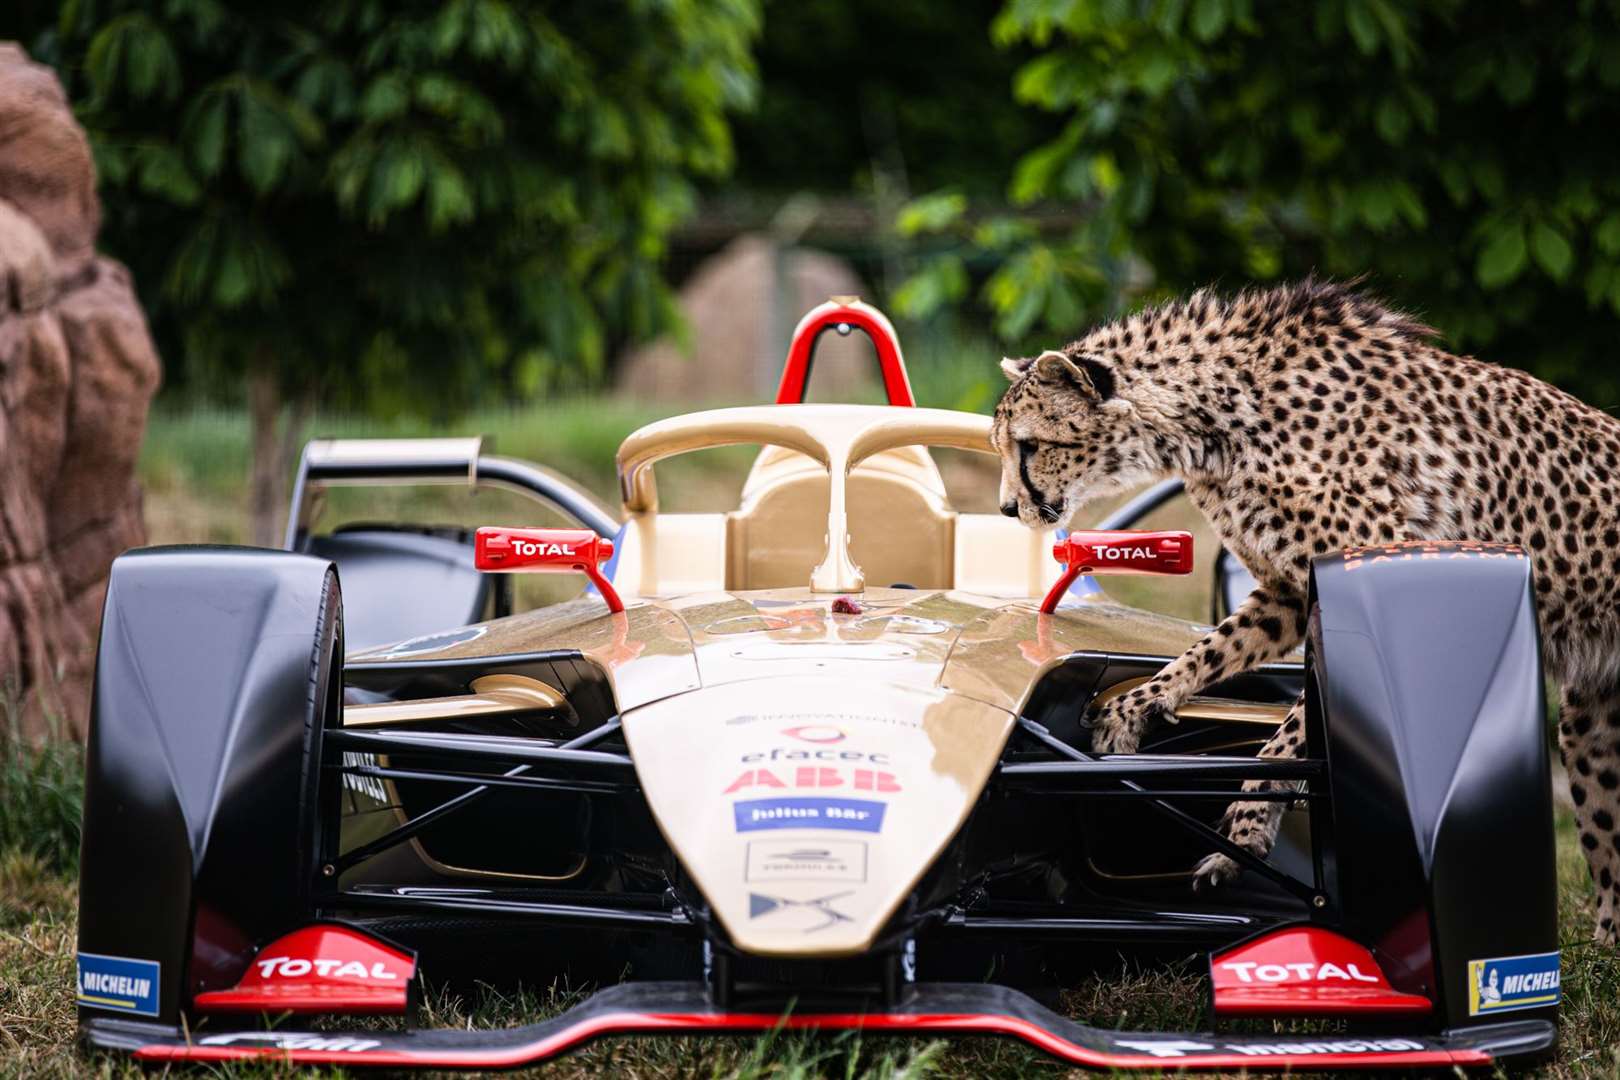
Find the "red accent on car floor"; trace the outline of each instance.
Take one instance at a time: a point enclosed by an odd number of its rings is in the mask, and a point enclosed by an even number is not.
[[[1420,1015],[1432,1012],[1432,1002],[1426,997],[1394,990],[1373,954],[1363,945],[1321,927],[1299,925],[1279,929],[1210,956],[1215,1013],[1225,1016],[1268,1016]]]
[[[400,1013],[406,1010],[409,984],[415,973],[416,957],[345,926],[319,923],[287,934],[260,949],[234,989],[199,993],[194,1000],[195,1007],[203,1012]]]
[[[444,1068],[510,1068],[542,1060],[604,1035],[682,1031],[720,1033],[770,1030],[780,1026],[792,1029],[860,1029],[900,1034],[973,1034],[1014,1036],[1070,1064],[1095,1068],[1175,1070],[1194,1069],[1372,1068],[1474,1066],[1491,1064],[1492,1056],[1480,1050],[1426,1050],[1355,1053],[1301,1053],[1253,1054],[1188,1051],[1183,1057],[1114,1053],[1078,1046],[1031,1022],[1010,1016],[971,1014],[822,1014],[818,1015],[638,1013],[625,1012],[593,1017],[528,1045],[492,1051],[450,1050],[286,1050],[276,1047],[204,1046],[148,1046],[135,1051],[136,1058],[147,1061],[225,1061],[270,1056],[301,1064],[387,1065]],[[1310,1037],[1278,1037],[1278,1042],[1301,1042]]]

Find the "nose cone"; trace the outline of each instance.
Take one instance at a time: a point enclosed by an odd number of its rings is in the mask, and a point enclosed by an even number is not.
[[[1016,502],[1002,503],[999,508],[1001,513],[1006,516],[1016,518],[1019,512]]]

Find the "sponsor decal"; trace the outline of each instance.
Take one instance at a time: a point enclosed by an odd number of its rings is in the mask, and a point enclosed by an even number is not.
[[[1559,952],[1554,952],[1468,961],[1469,1011],[1471,1016],[1556,1005],[1561,997]]]
[[[849,922],[854,920],[831,907],[833,903],[853,894],[848,891],[817,898],[801,900],[750,893],[750,918],[754,919],[777,912],[798,913],[809,913],[808,925],[802,927],[803,933],[813,933],[843,922]]]
[[[778,747],[767,751],[757,751],[742,755],[739,761],[746,763],[787,761],[791,762],[814,761],[830,761],[866,762],[880,766],[889,766],[888,754],[883,752],[870,753],[855,750],[782,748]]]
[[[745,880],[755,882],[799,880],[864,882],[866,878],[867,843],[859,840],[823,840],[812,842],[769,841],[750,841],[747,846]]]
[[[1155,549],[1146,546],[1120,547],[1097,544],[1091,546],[1095,558],[1102,560],[1157,560],[1157,553]]]
[[[877,725],[915,729],[922,727],[919,717],[902,717],[889,715],[819,712],[800,713],[739,714],[724,721],[727,726],[739,726],[764,721],[778,723],[787,722],[803,726],[834,726],[847,733],[846,725]]]
[[[79,1004],[155,1017],[159,1011],[160,964],[155,961],[86,953],[77,954],[77,1000]]]
[[[200,1037],[196,1043],[203,1046],[229,1046],[243,1043],[256,1044],[292,1051],[362,1052],[382,1046],[380,1040],[349,1036],[308,1033],[266,1031],[262,1032],[236,1032]]]
[[[730,794],[749,787],[789,788],[822,788],[849,787],[853,790],[888,793],[898,792],[903,789],[894,774],[888,772],[862,768],[847,771],[825,766],[799,766],[791,769],[781,768],[775,771],[763,768],[746,770],[723,790],[722,794]]]
[[[799,725],[783,729],[781,733],[791,738],[813,743],[834,743],[843,741],[848,736],[842,729],[829,725]]]
[[[1444,541],[1402,541],[1383,545],[1345,548],[1344,553],[1343,569],[1348,572],[1389,563],[1417,560],[1490,559],[1521,558],[1526,557],[1522,546],[1511,544],[1499,544],[1469,541],[1454,542]]]
[[[380,777],[342,773],[343,786],[350,791],[367,796],[385,804],[390,802],[384,783]],[[345,751],[342,755],[342,763],[347,766],[377,767],[379,763],[375,754],[364,752],[353,752]]]
[[[518,556],[575,556],[576,552],[570,544],[547,542],[530,541],[519,538],[513,538],[511,542],[513,549]]]
[[[316,957],[312,959],[301,957],[274,956],[257,959],[252,963],[259,968],[262,979],[269,980],[277,978],[302,979],[313,973],[321,978],[354,979],[365,981],[399,981],[399,973],[388,970],[387,963],[380,961],[373,962],[369,969],[360,961]]]
[[[1248,1043],[1244,1042],[1210,1043],[1176,1039],[1160,1040],[1119,1040],[1118,1045],[1162,1058],[1178,1058],[1206,1052],[1230,1053],[1254,1057],[1310,1055],[1345,1055],[1410,1052],[1425,1050],[1425,1045],[1412,1039],[1389,1038],[1385,1039],[1346,1039],[1330,1041],[1294,1041],[1270,1043]]]
[[[367,659],[389,660],[439,651],[475,640],[488,632],[487,625],[416,637],[385,647],[385,651],[363,653]]]
[[[822,797],[792,797],[768,799],[741,800],[733,804],[735,827],[737,832],[785,829],[826,829],[877,833],[881,831],[887,804],[871,800]]]
[[[1363,973],[1354,962],[1342,965],[1331,963],[1281,963],[1266,964],[1251,962],[1225,962],[1218,966],[1234,973],[1239,982],[1261,984],[1291,982],[1359,982],[1382,984],[1379,976]]]

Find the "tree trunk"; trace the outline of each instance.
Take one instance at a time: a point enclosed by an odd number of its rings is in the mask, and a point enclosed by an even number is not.
[[[250,544],[262,547],[279,547],[282,541],[281,524],[285,503],[286,480],[281,461],[282,442],[277,432],[281,411],[281,397],[279,387],[273,374],[256,365],[247,378],[248,399],[251,421],[251,453],[249,487]]]

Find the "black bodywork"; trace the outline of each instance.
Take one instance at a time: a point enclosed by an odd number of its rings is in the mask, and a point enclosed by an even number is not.
[[[578,653],[548,652],[481,660],[372,663],[343,671],[337,567],[316,556],[216,548],[150,549],[119,558],[109,588],[91,728],[82,871],[80,952],[156,959],[164,973],[160,1013],[150,1024],[81,1004],[91,1043],[127,1047],[131,1030],[207,1031],[212,1021],[190,1011],[192,994],[232,986],[263,943],[316,918],[340,918],[416,948],[435,981],[583,985],[629,978],[699,980],[709,1008],[766,1013],[786,1007],[902,1010],[930,985],[985,979],[1040,995],[1121,953],[1151,959],[1231,943],[1272,925],[1303,920],[1339,930],[1373,948],[1397,989],[1431,997],[1437,1012],[1414,1030],[1450,1036],[1487,1022],[1468,1013],[1465,969],[1469,959],[1556,951],[1556,906],[1540,658],[1527,560],[1480,547],[1451,559],[1411,551],[1318,560],[1306,661],[1236,678],[1217,693],[1275,704],[1307,691],[1307,756],[1295,762],[1257,761],[1260,736],[1193,721],[1157,733],[1139,756],[1092,756],[1086,716],[1098,692],[1156,670],[1168,658],[1073,653],[1038,685],[976,811],[869,955],[842,961],[766,961],[736,953],[664,842],[640,796],[603,673]],[[568,713],[488,727],[343,730],[340,693],[362,702],[461,693],[476,676],[523,673],[565,693]],[[1216,826],[1243,779],[1271,779],[1278,789],[1254,796],[1290,803],[1290,840],[1265,864],[1230,845]],[[360,838],[345,835],[355,786],[384,779],[396,786],[405,807]],[[1250,871],[1215,897],[1192,895],[1185,869],[1210,850],[1228,850]],[[506,881],[423,880],[413,843],[439,861],[528,877]],[[1514,1014],[1513,1052],[1547,1048],[1557,1007]],[[364,556],[383,559],[401,537],[388,535]]]

